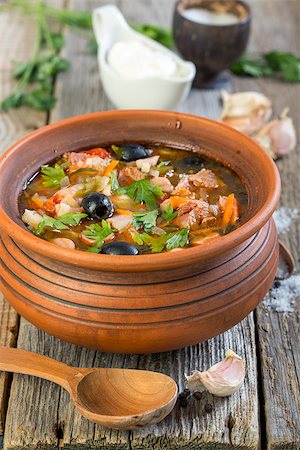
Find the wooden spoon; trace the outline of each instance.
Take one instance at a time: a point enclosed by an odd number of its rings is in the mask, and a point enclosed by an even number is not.
[[[96,369],[92,368],[76,368],[38,354],[18,349],[13,349],[5,347],[0,347],[0,370],[37,376],[57,383],[69,392],[75,406],[80,413],[90,420],[104,426],[116,429],[133,429],[159,422],[169,414],[175,405],[177,394],[177,386],[174,380],[168,376],[160,373],[141,370],[105,368]]]

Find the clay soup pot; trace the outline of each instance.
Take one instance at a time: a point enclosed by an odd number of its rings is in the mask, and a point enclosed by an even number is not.
[[[272,284],[278,263],[278,246],[276,228],[271,218],[280,197],[280,178],[274,162],[253,140],[227,126],[204,118],[169,111],[109,111],[72,118],[45,127],[25,137],[10,148],[0,161],[0,287],[7,299],[22,316],[47,332],[62,339],[82,346],[120,353],[142,353],[172,350],[202,341],[225,331],[243,319],[262,299]],[[64,249],[35,236],[26,229],[19,216],[18,197],[26,183],[41,166],[67,151],[74,151],[126,142],[156,144],[192,151],[217,160],[234,170],[241,177],[248,194],[248,209],[241,226],[229,234],[205,244],[175,252],[132,256],[111,256]]]

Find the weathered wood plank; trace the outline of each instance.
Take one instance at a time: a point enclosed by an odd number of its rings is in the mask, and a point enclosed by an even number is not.
[[[18,328],[18,318],[16,312],[12,309],[3,296],[0,291],[0,344],[5,346],[14,347],[16,344]],[[0,375],[0,435],[2,435],[4,430],[4,426],[6,409],[8,398],[10,381],[11,377],[8,376],[8,374],[2,372]]]
[[[31,20],[16,15],[0,13],[0,40],[1,44],[0,61],[0,101],[13,90],[14,83],[11,79],[12,60],[25,60],[31,55],[34,38],[34,30],[31,25]],[[29,132],[43,125],[46,120],[46,114],[29,111],[27,107],[7,113],[0,113],[0,154],[4,152],[11,144],[22,137]],[[14,310],[10,307],[0,292],[0,345],[15,346],[18,326],[18,317]],[[11,376],[2,372],[0,374],[0,435],[3,433],[4,421],[7,403],[8,392]]]
[[[83,349],[64,343],[45,334],[22,319],[18,343],[19,347],[45,354],[74,365],[87,366],[139,367],[162,371],[174,377],[183,390],[183,374],[197,368],[207,368],[223,356],[226,348],[231,347],[245,358],[247,366],[247,379],[242,389],[235,395],[228,399],[214,399],[211,395],[204,396],[202,401],[191,400],[187,409],[176,408],[170,417],[160,425],[138,432],[131,433],[106,430],[89,422],[76,413],[70,403],[68,394],[59,388],[48,383],[28,377],[16,376],[12,387],[9,410],[10,419],[6,428],[5,449],[37,448],[39,445],[50,450],[58,441],[68,449],[90,449],[94,448],[123,449],[161,448],[174,449],[184,448],[225,449],[233,448],[256,449],[259,443],[258,418],[258,403],[256,385],[256,362],[253,318],[251,314],[245,321],[223,335],[200,345],[174,352],[147,356],[106,354]],[[72,59],[72,68],[70,72],[59,77],[56,88],[59,100],[50,120],[55,120],[87,112],[111,108],[100,86],[96,59],[88,54],[84,37],[67,30],[66,35],[65,55]],[[129,21],[154,22],[166,25],[170,23],[172,12],[172,2],[122,0],[117,3],[126,15]],[[219,113],[218,93],[194,91],[186,103],[179,109],[216,118]],[[91,8],[106,2],[92,1],[86,2],[75,0],[70,6],[76,8]],[[27,408],[35,412],[30,418],[26,417]],[[23,404],[18,403],[20,396],[24,399]]]
[[[299,336],[300,332],[300,308],[296,301],[293,313],[278,312],[265,304],[260,305],[257,309],[256,316],[258,332],[266,422],[266,443],[268,450],[295,450],[300,448],[300,383],[300,366],[299,362],[300,348]],[[253,52],[270,51],[274,49],[285,51],[291,51],[300,54],[300,32],[299,28],[300,14],[300,1],[288,0],[286,1],[275,1],[251,2],[253,13],[253,30],[250,48]],[[233,86],[233,90],[258,90],[270,97],[274,106],[274,113],[278,115],[286,106],[290,106],[290,113],[293,118],[300,138],[300,86],[267,79],[263,80],[240,79],[236,78]],[[282,179],[282,187],[281,206],[300,209],[300,193],[299,189],[300,179],[300,145],[295,152],[277,163]],[[281,238],[294,254],[299,271],[300,220],[296,220],[292,225],[289,233],[283,234]]]

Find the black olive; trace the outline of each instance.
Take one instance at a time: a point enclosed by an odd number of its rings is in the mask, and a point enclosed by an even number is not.
[[[174,165],[179,169],[186,172],[189,170],[200,170],[203,166],[204,168],[205,160],[203,159],[195,155],[196,156],[191,156],[174,162]]]
[[[111,202],[107,196],[101,193],[97,192],[93,192],[84,197],[82,202],[82,206],[90,218],[97,219],[105,219],[110,217],[114,214],[114,210],[113,206]]]
[[[137,255],[139,252],[137,248],[133,245],[129,243],[121,241],[115,241],[117,242],[112,242],[104,245],[101,249],[100,253],[104,254],[113,255]]]
[[[119,147],[122,152],[121,160],[124,161],[128,162],[146,158],[150,155],[150,152],[144,146],[137,144],[124,144],[126,145]]]

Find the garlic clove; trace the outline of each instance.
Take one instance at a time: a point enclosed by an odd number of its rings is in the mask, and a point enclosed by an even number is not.
[[[238,390],[243,383],[245,376],[245,367],[244,362],[241,357],[240,357],[231,350],[226,351],[225,359],[214,365],[205,372],[194,371],[190,376],[186,376],[187,380],[187,387],[192,393],[198,391],[202,392],[205,389],[212,394],[222,397],[229,396]]]
[[[258,92],[242,92],[231,94],[223,90],[221,94],[223,102],[223,111],[220,118],[222,122],[246,134],[250,135],[256,132],[264,126],[266,122],[270,119],[272,112],[271,106],[272,106],[270,99]]]
[[[272,121],[267,124],[257,133],[253,137],[275,160],[278,156],[282,156],[292,151],[296,146],[297,141],[295,128],[292,119],[288,116],[289,108],[285,108],[281,113],[279,118]]]

